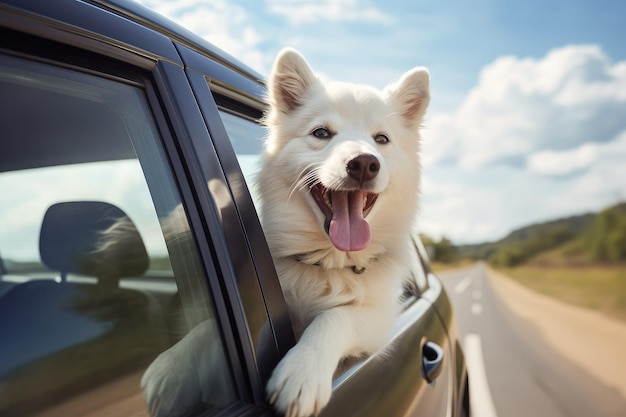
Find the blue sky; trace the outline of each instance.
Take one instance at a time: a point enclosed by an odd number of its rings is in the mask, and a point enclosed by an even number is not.
[[[420,222],[421,230],[435,237],[446,236],[458,244],[499,239],[513,229],[533,222],[600,209],[626,199],[626,28],[626,3],[620,0],[518,1],[480,0],[476,1],[286,0],[141,0],[145,5],[174,20],[266,75],[277,52],[286,45],[299,49],[318,72],[332,78],[383,87],[417,64],[429,67],[431,74],[432,103],[424,124],[422,154],[424,163],[423,194]]]

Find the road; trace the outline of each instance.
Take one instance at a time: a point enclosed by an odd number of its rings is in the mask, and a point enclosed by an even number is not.
[[[485,264],[477,264],[472,267],[437,274],[442,280],[453,303],[467,358],[470,381],[473,417],[626,417],[626,400],[620,392],[595,378],[581,366],[568,359],[549,346],[541,332],[535,324],[515,314],[499,296],[487,275]]]

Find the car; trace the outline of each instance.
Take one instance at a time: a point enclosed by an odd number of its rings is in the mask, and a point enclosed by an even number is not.
[[[159,407],[146,407],[144,373],[157,357],[202,325],[211,328],[201,355],[210,359],[189,366],[189,373],[210,375],[210,384],[199,384],[197,377],[182,382],[176,391],[156,386],[160,402],[179,405],[167,411],[172,416],[274,416],[266,400],[265,385],[277,363],[296,342],[287,309],[254,202],[254,189],[250,183],[265,133],[259,122],[266,105],[263,77],[226,53],[137,3],[118,0],[0,0],[0,316],[0,416],[157,416]],[[415,236],[413,264],[399,298],[404,308],[387,349],[369,357],[342,363],[334,377],[332,397],[322,416],[469,416],[468,376],[451,303],[432,269],[419,236]],[[122,231],[124,238],[109,243],[104,237]]]

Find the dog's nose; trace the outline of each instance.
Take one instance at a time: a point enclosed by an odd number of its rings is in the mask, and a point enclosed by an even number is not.
[[[376,177],[380,169],[380,162],[373,154],[360,154],[346,162],[346,170],[349,175],[361,184],[364,182],[371,180]]]

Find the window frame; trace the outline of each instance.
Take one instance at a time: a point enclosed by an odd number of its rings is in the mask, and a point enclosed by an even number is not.
[[[207,263],[214,259],[218,275],[209,274],[207,278],[214,295],[216,308],[222,327],[222,332],[233,334],[227,340],[227,351],[238,358],[237,364],[233,364],[235,369],[240,368],[243,372],[233,372],[240,386],[247,385],[244,401],[261,405],[265,403],[264,386],[260,373],[240,291],[236,284],[241,272],[235,269],[233,248],[228,246],[228,231],[224,226],[225,211],[233,210],[233,203],[229,196],[211,189],[207,184],[211,181],[217,181],[221,190],[227,190],[228,186],[221,169],[220,161],[211,145],[212,141],[193,98],[188,81],[184,73],[172,65],[162,62],[157,65],[157,82],[168,116],[175,116],[170,121],[173,125],[172,129],[178,133],[178,138],[168,143],[168,154],[180,152],[180,158],[173,162],[176,178],[185,178],[185,186],[180,188],[182,200],[186,208],[191,229],[194,233],[203,261]],[[264,302],[259,293],[251,302],[258,304]],[[230,228],[236,228],[241,226],[230,223]]]
[[[248,271],[236,277],[240,293],[253,288],[262,296],[262,301],[266,309],[276,346],[276,350],[257,362],[259,369],[263,388],[277,363],[295,343],[295,338],[289,317],[287,307],[269,249],[252,199],[219,112],[220,108],[247,119],[258,119],[265,108],[264,94],[265,90],[260,81],[247,77],[216,61],[182,45],[176,44],[186,67],[186,73],[212,140],[212,144],[223,169],[240,223],[240,229],[236,234],[240,242],[246,242],[248,250],[248,262],[243,270]],[[246,310],[259,309],[248,300],[243,306]],[[222,101],[216,94],[227,99]]]

